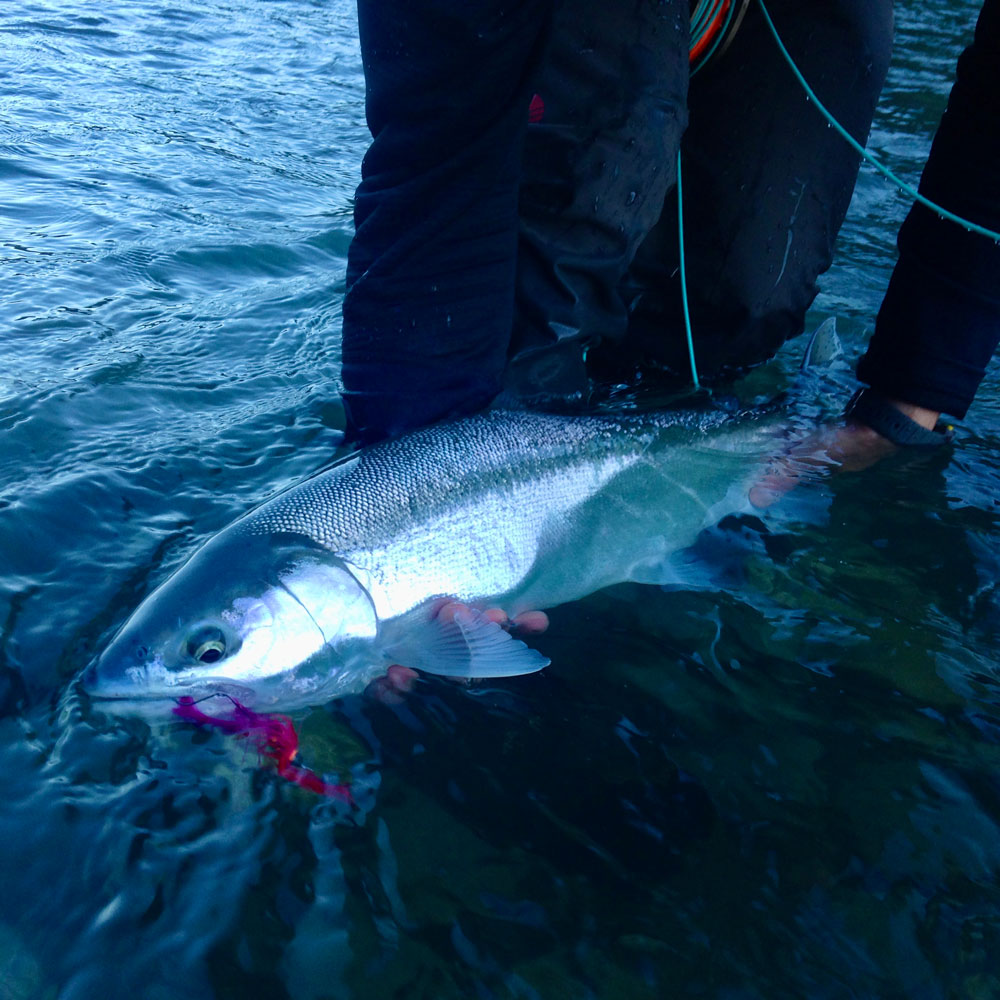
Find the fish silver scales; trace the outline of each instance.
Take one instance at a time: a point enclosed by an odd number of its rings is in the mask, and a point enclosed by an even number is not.
[[[568,516],[626,468],[638,462],[652,435],[640,431],[637,421],[624,434],[622,421],[607,418],[570,419],[545,415],[497,412],[424,431],[368,450],[341,467],[277,498],[244,523],[247,532],[304,531],[343,558],[359,575],[373,599],[380,621],[403,614],[436,595],[449,595],[470,603],[511,593],[526,576],[541,549],[554,547],[565,533]]]
[[[559,471],[569,458],[598,461],[616,449],[627,454],[650,438],[657,424],[646,421],[596,417],[565,417],[527,412],[499,410],[417,431],[408,436],[373,446],[328,471],[282,493],[237,524],[246,532],[304,530],[329,547],[365,548],[397,530],[415,517],[453,501],[453,490],[460,489],[465,497],[515,478],[532,477],[555,465]],[[663,423],[673,429],[687,415]]]
[[[762,420],[735,421],[721,413],[657,414],[632,417],[574,417],[495,411],[376,445],[265,503],[211,540],[142,604],[88,674],[88,685],[97,695],[157,697],[232,684],[267,690],[269,701],[313,701],[360,688],[392,660],[463,677],[518,673],[543,666],[545,659],[473,611],[456,623],[438,623],[433,613],[435,599],[454,598],[476,608],[497,606],[512,614],[565,602],[617,581],[655,579],[670,552],[689,543],[712,517],[745,504],[747,480],[773,445]]]

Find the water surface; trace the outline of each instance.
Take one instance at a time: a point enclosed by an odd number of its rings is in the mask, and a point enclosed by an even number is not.
[[[5,275],[0,297],[0,745],[0,997],[590,998],[982,998],[1000,995],[998,614],[1000,397],[995,370],[961,428],[951,461],[899,462],[805,486],[763,517],[730,519],[702,538],[703,590],[619,587],[557,610],[541,646],[554,664],[541,675],[467,688],[430,680],[400,707],[354,698],[297,715],[305,760],[319,771],[353,779],[362,808],[357,813],[281,782],[235,741],[175,723],[103,716],[78,692],[74,679],[130,608],[202,541],[260,499],[324,466],[338,453],[340,312],[352,195],[367,137],[352,4],[264,0],[155,3],[6,0],[0,25],[0,243]],[[871,143],[894,169],[915,180],[978,6],[973,0],[897,3],[897,50]],[[893,239],[907,204],[881,176],[865,171],[811,322],[836,314],[850,360],[861,352],[891,268]],[[846,362],[812,413],[835,412],[851,389]],[[766,389],[788,383],[802,345],[793,345],[760,380]]]

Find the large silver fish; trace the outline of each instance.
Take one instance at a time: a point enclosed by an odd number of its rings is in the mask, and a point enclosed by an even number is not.
[[[774,424],[763,418],[737,418],[718,412],[659,413],[624,417],[569,417],[494,410],[475,417],[434,426],[369,448],[268,501],[215,536],[141,604],[85,676],[85,686],[95,697],[132,699],[163,698],[221,690],[288,708],[316,703],[362,689],[393,662],[452,676],[496,676],[530,672],[547,664],[544,657],[476,611],[496,607],[511,614],[558,605],[620,581],[662,581],[667,558],[725,513],[747,507],[747,490],[774,447]],[[447,623],[434,615],[443,598],[456,599],[470,608]]]

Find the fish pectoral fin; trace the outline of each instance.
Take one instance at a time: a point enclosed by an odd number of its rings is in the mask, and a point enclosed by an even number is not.
[[[513,676],[535,672],[548,665],[550,660],[511,635],[498,624],[473,609],[457,611],[450,622],[434,618],[414,627],[408,628],[406,638],[392,644],[385,651],[387,655],[403,665],[442,676],[468,678]]]

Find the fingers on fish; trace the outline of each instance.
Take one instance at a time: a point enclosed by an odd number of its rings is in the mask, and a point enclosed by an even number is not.
[[[398,705],[402,703],[406,695],[411,693],[419,678],[417,671],[400,664],[391,664],[385,674],[369,684],[365,691],[365,695],[385,705]]]
[[[488,608],[478,614],[486,620],[497,624],[506,630],[535,635],[545,632],[549,626],[549,617],[544,611],[530,611],[521,613],[511,618],[501,608]],[[456,614],[467,613],[473,610],[467,605],[458,601],[448,601],[437,609],[435,616],[439,621],[447,623],[454,622]]]
[[[529,611],[515,616],[511,621],[511,627],[525,634],[537,635],[546,631],[549,626],[549,617],[544,611]]]

